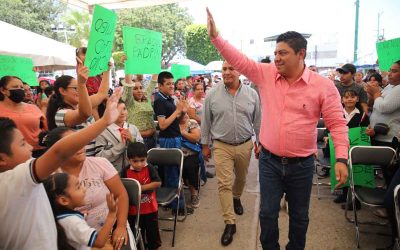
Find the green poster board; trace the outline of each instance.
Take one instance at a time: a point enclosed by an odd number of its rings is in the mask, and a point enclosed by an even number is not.
[[[36,76],[36,74],[33,70],[34,64],[33,66],[33,62],[31,58],[20,57],[5,55],[0,55],[0,77],[6,76],[7,75],[16,76],[20,78],[31,86],[38,86],[38,80]]]
[[[185,77],[190,76],[190,66],[188,65],[172,64],[171,67],[171,73],[173,74],[174,78],[175,81],[181,78],[187,78]]]
[[[374,171],[372,166],[364,165],[353,165],[354,181],[355,185],[373,188],[375,187]],[[357,127],[355,128],[350,128],[348,134],[349,132],[349,139],[350,149],[355,146],[370,146],[370,138],[365,132],[366,127]],[[338,182],[336,180],[335,171],[334,167],[336,162],[335,151],[332,139],[329,133],[330,160],[331,166],[332,166],[330,172],[331,190],[334,190],[335,186]],[[344,186],[349,187],[348,180]]]
[[[116,15],[114,12],[102,7],[98,5],[95,5],[90,34],[85,60],[84,64],[89,68],[89,76],[95,76],[100,74],[103,72],[108,70],[108,63],[111,56],[115,30],[116,24]]]
[[[162,33],[149,30],[132,27],[123,26],[123,33],[124,51],[127,57],[127,61],[125,63],[125,74],[158,74],[161,70],[161,63],[162,41]]]
[[[390,68],[392,64],[400,58],[400,38],[395,38],[397,39],[393,39],[382,42],[376,43],[378,58],[379,67],[381,71],[389,71]]]

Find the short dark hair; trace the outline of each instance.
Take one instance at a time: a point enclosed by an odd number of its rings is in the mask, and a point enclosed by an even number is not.
[[[147,159],[147,152],[145,144],[144,144],[140,142],[134,142],[129,144],[127,148],[127,155],[128,159],[131,159],[137,157],[146,157]]]
[[[398,64],[400,67],[400,60],[398,60],[394,62],[394,64]]]
[[[368,78],[368,81],[370,81],[373,76],[377,82],[382,83],[383,78],[382,77],[379,73],[375,72],[376,73],[372,73]]]
[[[348,94],[351,96],[359,97],[357,96],[359,96],[357,92],[353,89],[348,89],[344,91],[342,98]]]
[[[289,31],[279,35],[276,41],[276,43],[283,42],[287,43],[295,52],[297,54],[301,49],[305,49],[306,52],[307,48],[307,41],[302,34],[299,33],[295,31]]]
[[[15,128],[16,130],[16,125],[14,121],[6,117],[0,117],[0,139],[1,137],[0,144],[0,153],[3,153],[9,156],[11,155],[11,146],[13,138],[13,132]]]
[[[175,77],[172,75],[173,74],[167,71],[163,71],[159,73],[157,81],[159,84],[163,85],[165,81],[165,79],[172,79]]]
[[[0,86],[1,88],[5,88],[9,81],[11,81],[13,79],[17,79],[21,81],[22,83],[22,81],[19,77],[15,76],[6,75],[6,76],[1,77],[0,82]],[[0,91],[0,101],[2,101],[6,98],[5,97]]]
[[[74,130],[68,127],[62,126],[58,127],[57,127],[48,132],[47,135],[44,136],[42,140],[42,144],[49,148],[52,146],[61,139],[66,132],[70,131],[74,131]]]

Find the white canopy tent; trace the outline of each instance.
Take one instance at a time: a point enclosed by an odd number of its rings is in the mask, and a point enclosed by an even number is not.
[[[0,39],[0,54],[18,56],[32,58],[34,65],[42,70],[52,70],[71,69],[75,68],[76,63],[75,56],[75,48],[71,46],[18,27],[2,21],[0,21],[0,33],[4,34],[3,39]]]
[[[168,4],[186,1],[188,0],[61,0],[64,2],[71,5],[84,9],[89,10],[91,13],[94,5],[97,4],[102,6],[108,9],[113,9],[113,10],[117,9],[136,8],[152,6],[157,5]]]
[[[186,58],[185,59],[181,59],[173,60],[169,63],[174,64],[188,65],[190,66],[190,70],[192,75],[201,74],[206,74],[212,72],[208,70],[206,70],[205,66],[201,64]]]
[[[213,71],[221,71],[222,69],[223,61],[213,61],[209,63],[204,67],[208,70]]]

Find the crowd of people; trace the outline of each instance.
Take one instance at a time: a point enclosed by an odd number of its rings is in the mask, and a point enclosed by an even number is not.
[[[181,215],[194,213],[200,206],[200,185],[206,183],[210,174],[206,172],[205,162],[214,157],[219,196],[225,228],[220,241],[223,246],[230,245],[237,230],[235,214],[242,215],[244,210],[240,199],[244,188],[252,150],[259,161],[259,179],[261,187],[260,222],[260,239],[263,249],[279,249],[278,213],[282,196],[286,194],[290,216],[288,249],[305,249],[308,217],[316,148],[316,123],[322,117],[331,135],[336,155],[335,173],[339,188],[347,181],[348,128],[365,126],[372,145],[395,147],[394,139],[400,136],[400,60],[393,63],[388,73],[370,72],[366,77],[351,64],[346,64],[336,70],[339,78],[330,80],[319,75],[315,66],[306,67],[304,63],[308,41],[300,34],[292,31],[278,35],[274,61],[256,62],[248,58],[222,38],[218,33],[212,15],[208,11],[208,30],[211,41],[225,59],[221,69],[222,79],[199,76],[177,79],[167,70],[154,75],[148,80],[142,75],[127,75],[110,95],[109,86],[111,63],[108,70],[97,76],[88,77],[88,69],[84,64],[87,48],[77,48],[77,79],[67,75],[60,76],[51,86],[48,81],[40,81],[35,92],[17,76],[5,76],[0,79],[0,197],[3,205],[1,210],[0,249],[86,249],[102,247],[110,241],[115,249],[136,249],[133,229],[135,218],[139,212],[141,232],[147,249],[157,249],[162,245],[158,224],[158,208],[155,192],[159,186],[176,187],[179,182],[179,169],[148,165],[146,161],[147,151],[156,147],[181,149],[184,155],[183,178],[191,197],[189,204],[171,203],[171,213]],[[385,180],[389,188],[386,197],[387,215],[392,223],[393,233],[397,235],[393,196],[395,186],[400,183],[400,171],[383,167]],[[140,211],[129,205],[128,196],[121,180],[122,176],[137,179],[142,187]],[[343,193],[334,200],[351,208],[350,204],[346,204],[347,189],[343,187]],[[239,78],[242,73],[252,82],[251,86],[242,83]]]

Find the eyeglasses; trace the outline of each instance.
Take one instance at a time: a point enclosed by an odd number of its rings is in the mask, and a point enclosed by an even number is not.
[[[73,90],[78,91],[78,87],[66,87],[68,88],[75,89]]]

